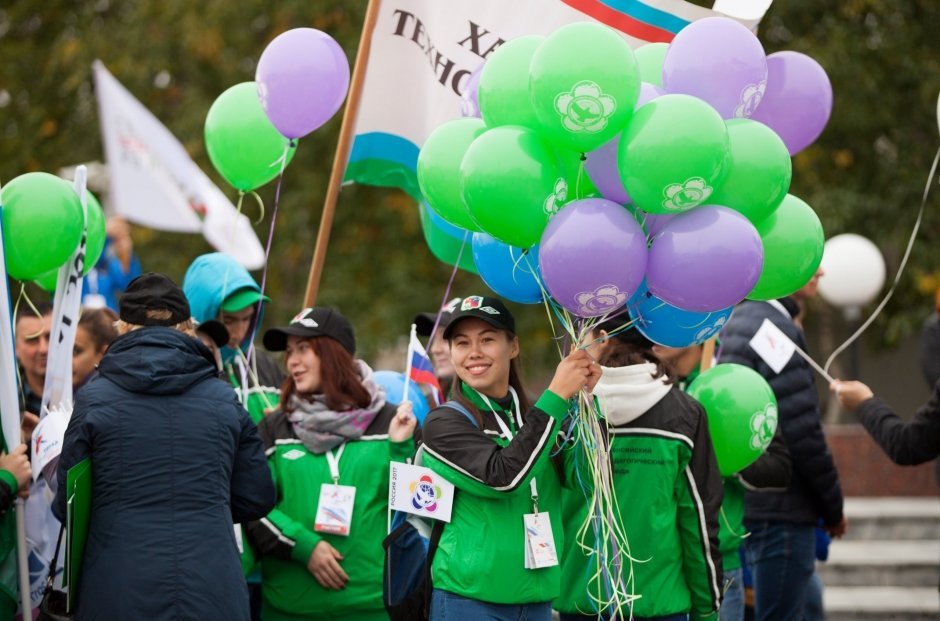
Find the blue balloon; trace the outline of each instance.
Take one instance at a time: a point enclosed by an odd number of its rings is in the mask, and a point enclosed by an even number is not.
[[[399,405],[403,400],[405,377],[403,373],[387,370],[380,370],[373,373],[373,380],[385,389],[386,395],[386,402],[395,406]],[[430,410],[428,402],[418,385],[413,381],[409,383],[408,396],[413,405],[413,412],[420,426]]]
[[[712,312],[701,312],[685,310],[671,305],[650,293],[645,280],[640,288],[627,304],[630,317],[634,320],[636,328],[651,341],[660,345],[679,348],[701,343],[712,337],[717,335],[730,318],[734,307]]]
[[[517,303],[530,304],[541,303],[543,298],[542,289],[539,282],[541,278],[538,265],[538,246],[534,246],[524,254],[523,250],[504,243],[485,233],[475,232],[472,238],[472,250],[474,262],[484,283],[495,293],[501,297]]]

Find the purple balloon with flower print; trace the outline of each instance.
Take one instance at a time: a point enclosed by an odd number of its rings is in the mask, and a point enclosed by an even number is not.
[[[545,286],[556,302],[579,317],[601,316],[623,307],[642,282],[647,262],[646,236],[634,217],[626,208],[606,199],[591,198],[569,202],[548,224],[541,239],[539,253],[539,266]]]
[[[620,137],[619,135],[600,147],[586,154],[584,169],[590,179],[600,193],[602,197],[622,205],[632,202],[621,179],[617,162]],[[635,109],[639,108],[655,98],[665,94],[661,88],[643,81],[640,86],[640,94]]]
[[[768,72],[767,58],[757,36],[737,21],[724,17],[709,17],[694,22],[682,29],[671,42],[663,62],[663,87],[667,93],[692,95],[705,101],[717,110],[723,119],[750,117],[758,106],[766,88]]]
[[[681,309],[700,312],[712,312],[725,309],[741,301],[750,293],[760,276],[763,263],[763,248],[760,236],[753,224],[743,215],[727,207],[710,205],[700,207],[674,217],[653,240],[649,250],[649,258],[646,276],[650,292],[664,301]]]
[[[796,154],[814,142],[825,128],[831,113],[833,102],[832,86],[823,67],[809,56],[793,51],[781,51],[767,57],[768,67],[767,88],[761,101],[751,118],[766,125],[776,132],[786,145],[790,155]]]

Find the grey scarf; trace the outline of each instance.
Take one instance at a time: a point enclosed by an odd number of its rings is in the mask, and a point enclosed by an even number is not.
[[[328,409],[323,395],[314,395],[312,401],[301,397],[296,393],[291,396],[290,401],[291,412],[289,418],[295,433],[309,451],[315,454],[322,454],[346,441],[360,438],[386,403],[384,389],[374,381],[372,371],[362,360],[354,360],[363,384],[373,399],[367,408],[346,410],[338,412]]]

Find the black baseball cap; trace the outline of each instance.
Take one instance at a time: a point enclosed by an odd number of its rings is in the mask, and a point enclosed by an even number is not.
[[[129,324],[148,326],[173,326],[191,318],[189,303],[183,292],[177,284],[164,274],[150,272],[137,277],[129,283],[119,300],[119,318]],[[169,317],[164,319],[148,317],[147,311],[162,310],[169,311]]]
[[[456,325],[462,320],[468,318],[477,318],[498,329],[505,330],[511,333],[515,334],[515,320],[505,305],[499,298],[484,296],[468,296],[462,300],[453,313],[443,335],[445,339],[449,340]]]
[[[428,312],[417,314],[412,321],[416,327],[417,336],[430,337],[436,321],[438,317],[438,313]],[[440,309],[440,319],[438,322],[439,329],[445,329],[450,322],[457,307],[462,299],[458,297],[451,300]]]
[[[304,308],[286,327],[268,329],[263,336],[263,345],[270,351],[282,351],[286,350],[288,336],[295,336],[309,338],[321,336],[327,336],[339,342],[351,355],[355,354],[356,345],[352,324],[335,309],[324,307]]]
[[[205,334],[219,347],[225,346],[230,341],[230,335],[224,324],[216,320],[209,320],[196,325],[196,331]]]

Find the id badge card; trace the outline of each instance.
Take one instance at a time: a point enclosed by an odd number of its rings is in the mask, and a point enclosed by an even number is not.
[[[558,559],[553,536],[550,518],[547,512],[524,515],[526,564],[525,569],[539,569],[558,565]]]
[[[315,532],[322,532],[345,536],[349,535],[352,518],[356,487],[327,483],[323,483],[321,487],[314,526]]]

